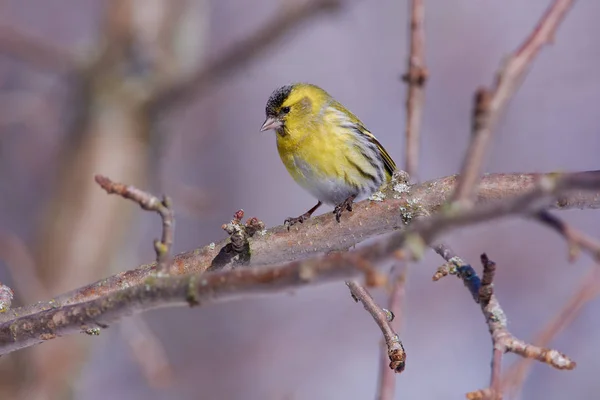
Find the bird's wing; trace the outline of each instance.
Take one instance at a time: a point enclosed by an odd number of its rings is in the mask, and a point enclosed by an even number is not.
[[[385,168],[391,177],[396,169],[396,165],[390,155],[376,138],[353,113],[348,110],[337,101],[333,101],[329,106],[335,110],[340,119],[345,120],[346,127],[363,136],[370,142],[375,145],[384,163]],[[344,125],[343,121],[340,122]]]

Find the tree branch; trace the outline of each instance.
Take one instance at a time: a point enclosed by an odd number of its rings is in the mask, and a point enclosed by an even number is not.
[[[536,335],[534,341],[541,346],[547,346],[551,340],[570,325],[578,316],[586,304],[597,297],[600,293],[600,265],[593,265],[581,282],[571,297],[544,328]],[[532,363],[531,359],[524,358],[510,368],[503,377],[502,381],[502,385],[505,391],[509,392],[511,398],[516,398],[516,394],[521,388],[528,373]]]
[[[49,301],[11,310],[0,316],[0,355],[63,335],[106,326],[124,316],[154,308],[185,304],[193,305],[228,300],[252,294],[266,293],[339,279],[351,278],[360,272],[371,276],[375,271],[369,266],[399,253],[416,259],[436,237],[450,230],[510,215],[529,215],[536,210],[558,203],[565,206],[575,204],[586,196],[577,191],[572,199],[566,196],[576,190],[592,191],[596,207],[600,202],[600,173],[591,172],[560,175],[543,178],[530,192],[502,201],[492,201],[462,212],[442,212],[430,217],[417,220],[407,229],[401,230],[380,241],[350,253],[338,253],[266,267],[244,268],[184,276],[162,277],[152,273],[156,267],[151,265],[117,275]],[[170,272],[177,274],[190,273],[192,264],[197,272],[205,271],[210,264],[208,259],[216,255],[215,246],[210,245],[205,248],[180,255],[170,263]],[[309,232],[296,233],[300,229],[293,229],[287,236],[285,226],[276,228],[289,244],[290,238],[310,237]],[[343,237],[343,226],[332,221],[330,216],[315,219],[324,231],[327,224],[334,224]],[[370,217],[362,215],[358,222],[366,223]],[[388,218],[395,213],[396,208],[388,208]],[[367,209],[373,204],[368,202],[361,207]],[[380,204],[392,205],[392,201]],[[296,249],[301,249],[301,242]],[[316,234],[311,238],[317,240]]]
[[[160,215],[162,222],[162,239],[154,241],[154,247],[156,254],[157,271],[161,273],[167,273],[170,250],[174,239],[174,227],[175,221],[170,198],[166,196],[161,200],[150,194],[142,191],[132,186],[114,182],[104,176],[96,175],[95,180],[108,194],[117,194],[124,198],[129,199],[139,204],[142,209],[149,211],[155,211]]]
[[[484,271],[481,281],[473,268],[454,253],[448,246],[442,244],[433,248],[448,262],[454,264],[456,268],[454,273],[461,279],[475,300],[480,306],[486,320],[493,344],[490,384],[488,388],[468,393],[467,398],[473,400],[490,399],[494,400],[502,398],[501,387],[501,373],[502,357],[504,353],[511,352],[523,357],[537,360],[558,369],[573,369],[577,365],[565,355],[554,350],[532,345],[517,338],[508,330],[506,315],[494,293],[493,281],[495,272],[495,264],[484,254],[480,255]]]
[[[387,310],[383,310],[390,314],[391,321],[389,322],[391,329],[395,332],[399,332],[401,327],[402,311],[404,304],[406,279],[408,271],[406,265],[402,271],[396,274],[391,283],[391,292],[389,296]],[[390,361],[388,353],[388,347],[385,343],[382,345],[381,358],[381,365],[379,373],[379,382],[378,387],[377,400],[393,400],[395,392],[396,372],[397,371],[390,369]],[[392,269],[391,275],[394,275],[394,271],[398,269],[399,265],[395,265]]]
[[[298,260],[320,253],[346,249],[372,237],[402,229],[415,218],[437,213],[447,201],[456,183],[455,175],[407,187],[402,186],[400,191],[392,185],[381,192],[386,201],[363,201],[355,204],[351,213],[338,224],[330,213],[309,219],[301,226],[294,226],[289,232],[285,226],[278,226],[259,233],[248,239],[252,249],[251,258],[246,265],[266,265]],[[66,305],[89,300],[115,292],[127,287],[141,284],[157,270],[154,262],[118,274],[56,297],[51,302],[42,302],[19,308],[19,316],[51,308],[57,304]],[[498,202],[528,193],[535,189],[539,182],[560,175],[550,174],[492,174],[484,177],[480,183],[478,194],[482,206],[497,203],[491,207],[500,207]],[[169,274],[176,275],[204,272],[210,267],[214,259],[229,243],[228,239],[217,243],[211,243],[203,247],[175,256],[169,264]],[[566,190],[564,194],[556,196],[556,201],[550,203],[552,209],[600,209],[600,193],[592,190]],[[576,179],[580,177],[585,180],[600,180],[600,170],[564,175]],[[10,311],[4,315],[0,315],[0,323],[18,316]]]
[[[408,84],[408,90],[406,104],[406,120],[405,135],[406,139],[405,162],[405,169],[413,181],[417,181],[420,147],[420,128],[423,110],[424,100],[424,86],[429,74],[425,66],[424,55],[424,44],[425,40],[424,23],[424,0],[410,0],[410,53],[408,59],[408,72],[402,76],[402,80]]]
[[[401,373],[405,367],[406,354],[399,336],[394,330],[390,324],[393,318],[393,314],[381,308],[375,301],[366,289],[361,285],[355,281],[347,281],[346,283],[354,300],[362,303],[366,311],[371,315],[382,332],[385,342],[390,363],[388,367],[397,373]]]
[[[190,76],[174,84],[168,85],[154,95],[150,101],[149,107],[155,110],[163,111],[185,101],[200,92],[213,82],[226,76],[236,69],[240,68],[290,32],[308,20],[324,12],[338,10],[342,4],[342,0],[306,0],[299,4],[286,5],[282,10],[253,34],[242,40],[223,55],[197,71]]]
[[[535,214],[536,219],[545,225],[550,227],[555,230],[565,238],[569,249],[569,257],[570,261],[575,261],[579,254],[581,249],[587,250],[596,261],[600,261],[600,243],[599,241],[576,229],[545,209]]]
[[[482,170],[482,165],[491,142],[492,133],[499,119],[502,115],[509,101],[519,87],[528,70],[543,46],[552,42],[556,30],[575,1],[571,0],[555,0],[542,17],[530,35],[524,42],[508,59],[504,65],[497,73],[493,89],[481,88],[476,92],[472,123],[472,137],[462,166],[459,182],[452,200],[462,202],[471,202],[474,196],[474,190]]]
[[[0,25],[0,53],[9,55],[39,68],[52,71],[65,72],[73,71],[77,69],[77,64],[73,55],[69,52],[48,42],[41,38],[37,38],[27,34],[7,25]]]

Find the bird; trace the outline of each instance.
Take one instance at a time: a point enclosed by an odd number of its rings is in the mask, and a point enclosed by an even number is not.
[[[307,83],[295,83],[282,86],[274,90],[267,101],[265,110],[266,119],[260,129],[261,132],[274,130],[279,155],[288,172],[295,181],[318,200],[316,205],[300,216],[286,218],[284,223],[289,229],[292,225],[306,221],[323,203],[335,206],[333,213],[338,223],[344,211],[352,212],[352,203],[367,197],[375,192],[385,183],[390,180],[396,168],[396,164],[382,145],[357,117],[323,89],[315,85]]]

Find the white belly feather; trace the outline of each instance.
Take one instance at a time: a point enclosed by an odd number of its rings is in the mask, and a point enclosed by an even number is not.
[[[296,166],[301,173],[303,178],[302,181],[298,180],[298,183],[306,190],[323,203],[333,205],[338,205],[352,195],[357,196],[357,200],[372,194],[364,192],[366,188],[357,188],[348,184],[342,179],[338,179],[330,177],[326,177],[318,173],[307,163],[298,157],[294,156],[294,162]]]

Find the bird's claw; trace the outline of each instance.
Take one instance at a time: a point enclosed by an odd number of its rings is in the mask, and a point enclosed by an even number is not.
[[[289,231],[290,227],[298,223],[302,223],[310,217],[310,215],[304,214],[297,217],[289,217],[284,220],[284,225],[286,225]]]
[[[341,203],[335,207],[333,212],[335,216],[337,222],[339,223],[343,211],[346,210],[350,212],[352,211],[352,205],[355,198],[355,196],[350,196]]]

